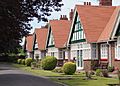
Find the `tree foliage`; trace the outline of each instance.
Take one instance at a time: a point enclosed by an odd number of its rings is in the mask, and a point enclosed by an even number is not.
[[[63,4],[62,5],[62,0],[0,0],[0,53],[8,53],[13,52],[17,50],[17,47],[19,47],[19,43],[21,42],[21,38],[29,33],[29,31],[31,28],[30,24],[28,23],[33,20],[34,17],[38,19],[38,21],[47,21],[47,16],[50,16],[52,11],[60,11],[61,7]]]

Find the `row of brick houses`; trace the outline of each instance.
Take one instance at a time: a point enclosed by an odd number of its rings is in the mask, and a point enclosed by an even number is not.
[[[58,66],[62,66],[64,62],[68,61],[72,61],[76,62],[77,68],[78,69],[91,69],[93,65],[92,66],[93,62],[95,65],[99,63],[108,63],[110,67],[111,66],[112,66],[120,68],[120,7],[118,6],[111,6],[111,4],[112,0],[104,0],[100,0],[100,6],[92,6],[94,5],[84,3],[84,5],[76,5],[74,11],[74,13],[72,9],[70,15],[70,20],[68,20],[68,19],[65,15],[61,16],[60,20],[50,20],[48,23],[48,27],[40,28],[34,30],[36,31],[32,34],[27,36],[25,42],[25,44],[27,52],[28,57],[34,57],[39,56],[40,59],[45,57],[46,56],[53,56],[57,58],[58,60]],[[105,2],[106,1],[107,1],[108,5]],[[102,1],[105,3],[102,4]]]

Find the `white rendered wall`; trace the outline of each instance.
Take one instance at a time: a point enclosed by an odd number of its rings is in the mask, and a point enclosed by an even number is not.
[[[34,50],[34,55],[35,59],[38,54],[39,58],[40,60],[41,58],[41,54],[40,50]]]
[[[71,59],[74,59],[72,58],[77,57],[77,50],[83,50],[83,56],[83,60],[90,59],[91,59],[91,45],[86,43],[87,42],[81,42],[83,43],[79,43],[71,44]],[[88,51],[86,56],[86,53],[84,53],[87,49],[89,52]]]
[[[51,56],[51,53],[54,52],[54,58],[55,56],[58,60],[58,48],[53,47],[49,47],[47,52],[46,55],[47,56]]]

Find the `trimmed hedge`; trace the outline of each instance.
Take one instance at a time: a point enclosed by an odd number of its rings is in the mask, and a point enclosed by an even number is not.
[[[52,70],[56,67],[57,63],[57,59],[55,57],[51,56],[46,56],[43,60],[42,58],[41,64],[42,62],[42,68],[45,70]]]
[[[25,59],[22,59],[21,64],[25,65]]]
[[[19,64],[21,64],[22,60],[23,59],[18,59],[17,62]]]
[[[64,64],[63,67],[63,72],[68,75],[73,75],[75,73],[76,69],[76,64],[72,62],[68,62]]]
[[[33,59],[31,58],[26,58],[25,61],[25,65],[30,66],[31,66],[31,64],[33,61]]]

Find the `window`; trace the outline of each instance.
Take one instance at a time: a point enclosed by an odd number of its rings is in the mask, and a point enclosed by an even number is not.
[[[106,59],[108,56],[108,49],[107,44],[101,44],[101,58]]]
[[[51,56],[55,57],[54,56],[54,52],[51,52]]]
[[[92,52],[92,58],[95,59],[97,58],[96,54],[97,50],[96,52],[97,44],[91,44],[92,48],[91,54]]]
[[[59,53],[59,58],[65,58],[65,51],[60,50]]]
[[[87,59],[91,58],[91,53],[90,44],[85,43],[81,43],[79,47],[79,49],[83,51],[83,59]]]

